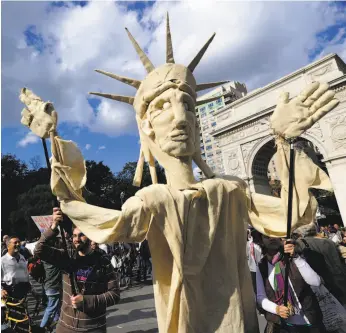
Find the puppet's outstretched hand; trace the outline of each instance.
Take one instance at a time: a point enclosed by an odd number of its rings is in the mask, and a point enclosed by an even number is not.
[[[320,119],[333,109],[339,104],[339,100],[335,98],[335,92],[330,90],[329,89],[329,85],[325,83],[313,82],[296,97],[289,101],[289,93],[286,92],[281,94],[278,103],[270,121],[273,133],[287,139],[297,137],[310,128]]]

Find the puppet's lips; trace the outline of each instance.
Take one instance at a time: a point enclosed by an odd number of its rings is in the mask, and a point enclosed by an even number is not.
[[[188,140],[189,137],[186,131],[180,130],[175,130],[171,132],[170,136],[173,142],[174,141],[184,141]]]

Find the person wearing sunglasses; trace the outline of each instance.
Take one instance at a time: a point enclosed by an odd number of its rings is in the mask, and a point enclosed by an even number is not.
[[[53,222],[51,228],[43,233],[35,248],[35,255],[41,259],[48,262],[53,263],[62,270],[63,280],[63,298],[60,316],[56,331],[57,333],[84,332],[89,332],[102,333],[106,332],[106,308],[119,302],[120,296],[119,284],[118,279],[110,262],[107,256],[98,251],[94,251],[91,246],[91,241],[76,227],[72,227],[72,244],[75,249],[73,257],[69,257],[65,250],[58,249],[49,245],[49,241],[58,235],[58,225],[63,219],[62,211],[58,208],[53,208]],[[75,288],[75,294],[72,292]]]

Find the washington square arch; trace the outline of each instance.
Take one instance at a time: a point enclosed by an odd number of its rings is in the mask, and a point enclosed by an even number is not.
[[[291,98],[295,97],[306,86],[314,81],[327,82],[336,93],[336,97],[340,100],[340,104],[329,114],[323,118],[304,134],[297,145],[304,149],[312,159],[323,167],[330,177],[343,224],[346,225],[346,65],[337,54],[330,54],[266,86],[253,91],[216,112],[217,126],[211,134],[218,140],[222,153],[223,166],[226,174],[235,175],[247,181],[252,191],[265,194],[272,195],[272,189],[269,182],[268,169],[272,168],[272,177],[275,177],[275,168],[273,156],[276,150],[269,125],[269,119],[276,106],[276,102],[281,92],[289,92]]]

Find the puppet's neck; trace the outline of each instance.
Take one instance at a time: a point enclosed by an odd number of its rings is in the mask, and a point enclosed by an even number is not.
[[[198,183],[195,178],[193,174],[192,163],[192,157],[187,157],[185,158],[174,158],[174,168],[171,167],[165,168],[167,183],[170,187],[180,190],[195,188],[197,183]]]

